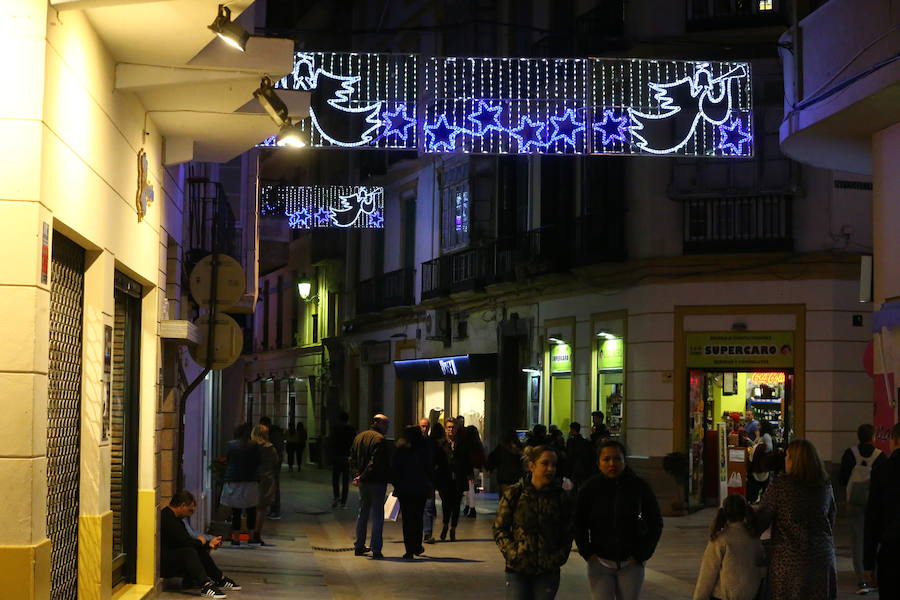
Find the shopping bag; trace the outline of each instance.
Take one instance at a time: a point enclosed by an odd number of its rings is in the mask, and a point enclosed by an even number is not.
[[[400,511],[400,506],[397,496],[389,495],[384,505],[384,520],[397,521]]]

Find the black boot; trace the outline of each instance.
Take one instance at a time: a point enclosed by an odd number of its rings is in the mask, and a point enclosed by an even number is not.
[[[440,538],[443,542],[446,538],[448,531],[448,524],[444,523],[440,534]]]

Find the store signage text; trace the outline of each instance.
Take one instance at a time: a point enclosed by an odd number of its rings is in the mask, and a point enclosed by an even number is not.
[[[454,359],[440,360],[439,358],[438,362],[440,366],[441,371],[443,375],[458,375],[459,373]]]
[[[686,361],[687,367],[728,368],[792,368],[794,364],[794,345],[793,332],[703,332],[686,334],[687,350]]]
[[[572,368],[571,350],[571,346],[567,344],[558,344],[551,347],[550,358],[550,367],[551,373],[560,373],[571,372]]]

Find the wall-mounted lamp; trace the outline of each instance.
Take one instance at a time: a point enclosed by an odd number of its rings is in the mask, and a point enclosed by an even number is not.
[[[534,375],[540,375],[541,371],[535,368],[529,367],[522,369],[522,372],[527,374]]]
[[[208,26],[217,36],[232,47],[241,51],[245,51],[250,35],[245,29],[238,24],[231,21],[231,11],[227,6],[218,5],[218,13],[212,24]]]
[[[301,274],[297,284],[298,294],[303,301],[308,302],[315,302],[318,300],[317,295],[311,295],[312,289],[312,281],[307,278],[305,274]]]
[[[619,337],[607,331],[603,330],[600,330],[595,336],[600,337],[608,340],[617,339]]]
[[[560,338],[553,336],[548,336],[548,341],[553,344],[558,345],[562,345],[566,343],[565,341]]]
[[[258,89],[254,91],[253,95],[270,117],[279,127],[279,132],[276,138],[276,145],[283,147],[299,148],[309,144],[308,133],[303,131],[299,124],[292,123],[287,106],[275,92],[272,80],[267,76],[263,76]]]

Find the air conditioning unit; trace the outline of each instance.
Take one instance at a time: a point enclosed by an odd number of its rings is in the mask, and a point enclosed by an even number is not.
[[[449,331],[448,312],[444,309],[432,309],[425,312],[425,335],[426,339],[435,340],[444,340],[448,337]]]

